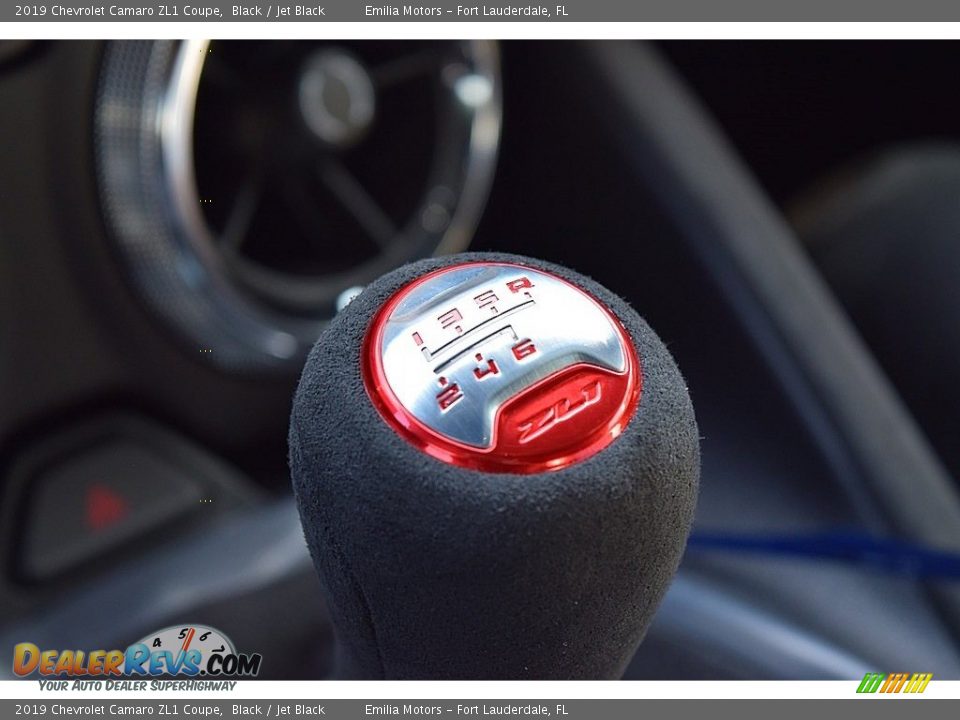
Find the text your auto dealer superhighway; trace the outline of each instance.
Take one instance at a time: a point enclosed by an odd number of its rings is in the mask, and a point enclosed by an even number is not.
[[[212,17],[222,17],[222,10],[217,7],[207,7],[191,5],[168,5],[146,6],[94,5],[75,7],[66,7],[62,5],[55,4],[50,6],[50,15],[57,17],[148,17],[163,16]]]

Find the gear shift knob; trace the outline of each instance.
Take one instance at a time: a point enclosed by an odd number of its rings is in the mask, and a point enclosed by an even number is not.
[[[307,541],[324,586],[338,640],[338,675],[367,678],[614,678],[623,673],[676,569],[692,522],[699,472],[698,433],[685,385],[665,346],[625,302],[591,280],[559,266],[516,256],[465,254],[406,265],[374,282],[336,317],[310,353],[295,397],[290,430],[290,460],[295,493]]]

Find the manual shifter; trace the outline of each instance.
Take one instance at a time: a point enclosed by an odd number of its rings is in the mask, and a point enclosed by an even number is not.
[[[338,640],[338,676],[352,678],[614,678],[622,675],[679,563],[692,520],[699,473],[698,433],[685,385],[669,353],[645,322],[621,299],[589,279],[556,265],[511,255],[467,254],[413,263],[374,281],[333,320],[309,356],[295,397],[290,430],[290,459],[294,488],[307,541],[323,583]]]

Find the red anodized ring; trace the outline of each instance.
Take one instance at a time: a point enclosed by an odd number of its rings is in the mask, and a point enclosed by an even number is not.
[[[593,456],[611,444],[622,432],[636,411],[642,390],[642,370],[632,341],[619,319],[588,292],[559,277],[539,268],[500,262],[470,262],[435,270],[407,284],[394,293],[373,318],[362,347],[362,374],[367,394],[382,417],[400,436],[425,453],[439,460],[461,467],[488,472],[530,474],[561,469]],[[409,412],[390,387],[383,365],[382,344],[387,321],[401,302],[414,290],[438,276],[467,265],[490,265],[514,267],[546,275],[585,297],[604,313],[618,336],[626,362],[626,368],[620,373],[589,363],[581,362],[562,369],[525,388],[504,402],[496,412],[491,446],[486,448],[465,444],[430,428]]]

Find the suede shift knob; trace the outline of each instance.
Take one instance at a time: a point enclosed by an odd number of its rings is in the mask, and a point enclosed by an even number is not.
[[[289,438],[293,484],[307,543],[321,577],[338,639],[338,676],[350,678],[619,678],[636,649],[678,565],[692,522],[699,475],[698,431],[684,381],[666,348],[642,319],[621,299],[591,280],[556,265],[517,256],[471,253],[417,262],[398,269],[372,283],[333,320],[309,355],[294,400]]]

